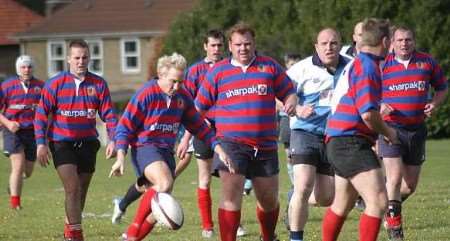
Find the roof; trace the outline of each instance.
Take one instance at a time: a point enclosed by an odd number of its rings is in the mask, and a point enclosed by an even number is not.
[[[0,45],[13,45],[18,44],[18,41],[9,37],[28,28],[33,24],[40,22],[44,18],[26,7],[12,0],[0,0]]]
[[[175,16],[181,12],[192,9],[196,0],[77,0],[57,11],[39,24],[16,36],[20,39],[37,39],[77,37],[83,37],[87,34],[92,37],[101,36],[116,36],[125,34],[133,34],[139,36],[145,35],[149,36],[156,35],[160,35],[168,30]]]

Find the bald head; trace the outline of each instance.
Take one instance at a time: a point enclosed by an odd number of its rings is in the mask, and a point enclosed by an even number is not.
[[[341,47],[341,37],[338,31],[334,29],[330,28],[324,28],[318,33],[316,42],[315,47],[317,53],[321,61],[325,66],[330,67],[336,67],[338,63],[339,55],[339,51]]]

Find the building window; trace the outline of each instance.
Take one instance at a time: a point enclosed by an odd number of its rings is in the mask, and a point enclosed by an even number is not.
[[[140,48],[139,39],[135,38],[131,38],[133,39],[122,39],[121,42],[121,68],[123,73],[136,73],[140,72]]]
[[[64,41],[50,41],[47,45],[48,73],[48,77],[52,77],[62,71],[67,70],[66,59],[66,46]]]
[[[89,46],[90,54],[90,62],[88,67],[89,71],[101,76],[103,75],[103,48],[102,41],[100,40],[86,40]]]

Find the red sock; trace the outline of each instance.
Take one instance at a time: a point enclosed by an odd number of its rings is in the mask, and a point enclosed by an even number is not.
[[[363,213],[360,218],[359,227],[359,240],[362,241],[376,241],[380,228],[381,222],[381,218],[369,216]]]
[[[388,227],[400,227],[402,224],[402,216],[400,215],[392,217],[388,216],[390,215],[385,215],[385,219],[387,223]]]
[[[151,212],[151,200],[156,193],[155,189],[150,188],[146,190],[146,191],[142,196],[141,200],[133,221],[128,228],[127,233],[128,238],[134,238],[138,236],[140,227],[146,218]]]
[[[14,208],[20,207],[21,201],[20,196],[10,196],[10,204],[11,208],[16,209]]]
[[[200,213],[202,224],[202,228],[205,230],[212,230],[213,228],[212,213],[211,209],[212,205],[211,197],[209,188],[205,189],[197,188],[198,205]]]
[[[65,223],[64,224],[64,237],[66,238],[70,237],[71,233],[70,235],[69,224]]]
[[[328,208],[324,216],[322,224],[322,241],[336,241],[339,234],[344,223],[345,219],[345,217],[339,216],[332,211],[331,208]]]
[[[218,216],[220,233],[221,241],[236,241],[236,233],[240,223],[241,210],[233,211],[226,210],[219,208],[218,212]]]
[[[136,241],[138,241],[142,240],[151,232],[153,228],[155,223],[151,223],[146,219],[142,224],[139,230]]]
[[[275,237],[275,230],[279,213],[279,207],[278,207],[274,210],[268,212],[264,212],[263,210],[258,207],[257,206],[256,211],[257,217],[259,221],[260,225],[260,230],[262,235],[263,241],[272,241]]]
[[[65,224],[65,229],[64,234],[65,238],[71,238],[82,241],[83,239],[84,241],[83,235],[82,228],[81,224]],[[66,233],[67,231],[67,235]]]

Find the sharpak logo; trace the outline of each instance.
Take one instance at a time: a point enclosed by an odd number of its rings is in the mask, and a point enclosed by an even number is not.
[[[241,88],[229,90],[226,93],[227,98],[233,97],[236,96],[244,96],[249,94],[266,95],[267,95],[267,85],[265,84],[257,84],[259,85],[254,85],[250,87],[245,88]]]
[[[155,123],[150,126],[150,131],[154,131],[158,130],[164,133],[165,132],[173,132],[175,135],[178,131],[180,123],[169,124],[161,123]]]
[[[414,89],[416,89],[419,91],[425,91],[425,87],[426,87],[425,81],[414,81],[416,82],[403,83],[394,85],[390,85],[389,88],[390,91],[406,91]]]
[[[62,116],[69,117],[85,117],[89,119],[94,119],[96,116],[96,110],[94,109],[88,109],[86,110],[61,110],[60,113]]]

